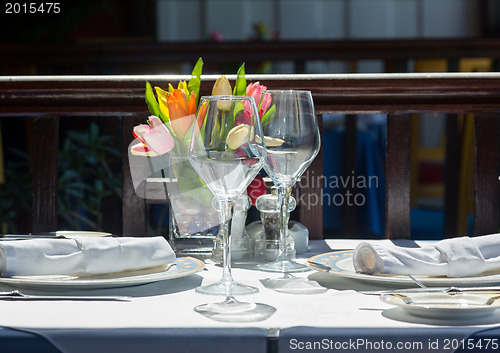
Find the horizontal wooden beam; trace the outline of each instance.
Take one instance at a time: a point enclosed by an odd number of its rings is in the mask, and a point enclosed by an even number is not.
[[[313,95],[317,112],[322,113],[347,112],[355,113],[420,112],[485,112],[498,110],[500,106],[500,73],[440,73],[438,74],[382,74],[316,75],[247,75],[247,81],[259,81],[270,89],[297,89],[310,90]],[[167,87],[169,83],[175,84],[190,77],[173,75],[165,76],[38,76],[34,77],[16,76],[0,77],[0,115],[27,114],[45,113],[94,115],[98,114],[109,115],[118,112],[123,115],[146,112],[144,99],[145,83],[149,82],[154,86]],[[201,95],[209,95],[217,75],[203,76]],[[229,80],[234,80],[236,76],[228,75]]]
[[[64,44],[40,45],[34,44],[26,45],[12,44],[2,45],[2,52],[10,54],[0,56],[0,65],[32,65],[52,67],[57,66],[74,67],[80,65],[99,66],[97,65],[156,63],[170,64],[196,61],[200,57],[212,64],[236,62],[258,63],[264,61],[350,60],[395,60],[445,58],[444,59],[489,57],[500,58],[500,39],[441,38],[439,39],[354,40],[262,41],[232,41],[216,42],[202,41],[180,42],[105,43],[99,44]]]

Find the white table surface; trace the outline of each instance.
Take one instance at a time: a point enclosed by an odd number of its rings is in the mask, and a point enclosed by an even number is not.
[[[87,330],[122,330],[135,329],[139,332],[158,329],[178,329],[187,336],[198,329],[254,328],[271,336],[279,333],[294,332],[294,328],[304,328],[297,332],[308,333],[307,328],[335,336],[336,332],[372,332],[382,336],[393,337],[399,330],[406,329],[406,339],[411,339],[412,333],[421,338],[422,332],[430,339],[440,335],[444,338],[464,338],[477,331],[497,326],[500,322],[500,310],[489,316],[472,320],[451,322],[437,319],[428,319],[413,317],[402,311],[383,302],[376,296],[359,294],[356,290],[382,289],[373,285],[352,280],[339,278],[327,273],[310,271],[294,275],[315,280],[328,290],[318,294],[295,294],[281,293],[264,287],[260,280],[267,278],[280,278],[281,274],[261,272],[241,265],[233,266],[233,276],[235,280],[258,287],[259,293],[236,298],[242,301],[261,302],[275,307],[276,311],[271,317],[261,322],[243,323],[229,323],[214,321],[195,312],[193,308],[200,304],[219,301],[224,298],[197,294],[194,289],[199,285],[217,281],[221,275],[221,268],[212,263],[207,263],[205,271],[187,277],[127,288],[102,289],[82,292],[65,292],[65,294],[110,295],[124,295],[133,297],[129,302],[85,301],[14,301],[0,300],[0,326],[42,333],[60,350],[72,353],[82,351],[78,342],[61,334],[64,330],[83,332]],[[359,241],[354,240],[311,241],[308,253],[299,258],[298,262],[305,262],[311,255],[337,250],[354,248]],[[298,351],[290,346],[280,343],[280,351]],[[9,286],[0,285],[0,290],[10,290]],[[96,345],[94,352],[101,349]],[[219,331],[221,339],[225,336]],[[34,291],[22,290],[29,293]]]

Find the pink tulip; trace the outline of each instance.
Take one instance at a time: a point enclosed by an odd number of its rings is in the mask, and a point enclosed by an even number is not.
[[[160,155],[169,152],[174,146],[174,141],[172,136],[170,132],[167,128],[158,117],[151,115],[148,119],[149,125],[142,124],[135,127],[133,131],[134,136],[151,150]]]
[[[137,156],[153,157],[158,156],[158,154],[150,149],[144,144],[140,142],[136,144],[135,144],[130,147],[131,154]]]
[[[261,120],[264,114],[269,108],[270,107],[272,102],[272,98],[270,94],[268,93],[262,97],[261,107],[260,105],[259,114]]]
[[[245,110],[239,114],[235,120],[234,126],[237,126],[242,124],[251,125],[252,125],[252,121],[250,112],[250,108],[248,106],[248,110]]]
[[[254,98],[257,106],[259,109],[259,104],[261,99],[262,93],[268,88],[262,84],[261,86],[259,82],[255,82],[248,85],[246,89],[246,95]],[[271,96],[266,94],[262,100],[261,105],[259,111],[259,115],[261,119],[271,104]],[[244,109],[247,110],[249,109]]]
[[[249,96],[254,97],[257,106],[259,106],[259,102],[263,91],[264,91],[268,88],[266,86],[260,85],[259,81],[248,85],[246,89],[246,95]]]

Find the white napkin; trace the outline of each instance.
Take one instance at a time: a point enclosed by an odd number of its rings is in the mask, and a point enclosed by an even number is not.
[[[38,239],[7,241],[0,242],[0,276],[52,275],[66,275],[70,274],[89,275],[112,273],[130,270],[134,270],[169,264],[175,262],[175,254],[166,240],[162,237],[139,238],[125,237],[104,237],[100,238],[94,237],[77,237],[70,239]]]
[[[500,234],[492,234],[486,236],[472,237],[461,237],[442,240],[432,245],[419,248],[402,247],[387,243],[363,242],[354,250],[353,262],[356,272],[371,274],[377,273],[386,274],[437,276],[462,277],[475,276],[487,271],[500,270]]]

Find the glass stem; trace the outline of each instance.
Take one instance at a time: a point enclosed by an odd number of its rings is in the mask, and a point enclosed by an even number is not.
[[[232,282],[231,267],[231,262],[230,239],[230,231],[231,227],[232,219],[233,206],[231,201],[223,200],[219,202],[221,221],[222,226],[221,231],[222,231],[223,259],[223,275],[221,281],[226,282]]]
[[[280,208],[280,236],[279,251],[277,261],[282,261],[289,260],[287,256],[287,235],[289,216],[288,206],[290,201],[291,187],[283,186],[278,186],[278,201]]]

